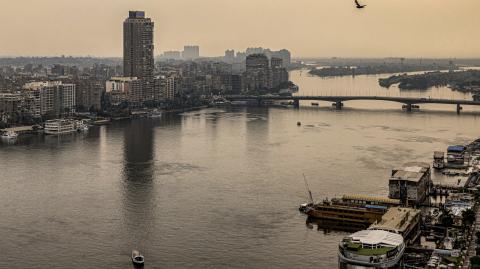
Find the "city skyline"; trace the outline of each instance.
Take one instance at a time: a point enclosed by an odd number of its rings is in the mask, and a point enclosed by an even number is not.
[[[479,1],[469,0],[454,1],[447,0],[438,5],[432,0],[412,1],[364,1],[368,6],[365,10],[357,11],[350,1],[275,1],[232,1],[206,0],[201,2],[183,1],[161,1],[143,0],[134,2],[125,0],[115,1],[107,0],[100,3],[90,0],[79,2],[48,0],[36,2],[22,0],[3,3],[4,9],[15,11],[5,13],[0,20],[0,28],[6,40],[0,48],[0,56],[56,56],[60,55],[110,57],[122,57],[121,34],[117,26],[124,18],[127,10],[144,10],[157,24],[155,31],[155,56],[170,50],[178,50],[187,44],[199,45],[203,56],[221,56],[226,49],[243,50],[248,47],[260,46],[275,49],[289,48],[295,57],[408,57],[457,58],[480,57],[480,42],[475,28],[480,22],[476,12],[480,6]]]

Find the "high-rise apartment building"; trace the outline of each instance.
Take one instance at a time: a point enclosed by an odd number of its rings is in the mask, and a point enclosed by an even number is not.
[[[165,90],[164,94],[163,95],[166,100],[173,100],[178,92],[180,87],[180,78],[175,76],[171,76],[166,78],[166,82],[164,90]]]
[[[179,51],[165,51],[162,58],[164,59],[171,60],[177,60],[181,59],[181,52]]]
[[[282,65],[285,68],[289,68],[291,64],[291,55],[290,51],[286,50],[287,49],[283,49],[278,51],[273,51],[272,53],[272,57],[274,57],[281,58],[283,62]]]
[[[75,84],[64,84],[59,81],[50,81],[46,82],[33,82],[25,84],[23,88],[33,101],[32,114],[37,117],[44,116],[51,118],[60,117],[75,111],[76,102],[75,97]]]
[[[151,19],[145,17],[145,12],[141,11],[129,11],[129,17],[124,22],[123,26],[124,42],[123,41],[124,49],[124,56],[123,60],[124,66],[124,77],[136,77],[140,79],[153,80],[154,62],[154,45],[153,40],[154,24]]]
[[[77,109],[81,111],[85,111],[92,110],[97,111],[101,109],[101,96],[104,89],[104,86],[100,80],[96,80],[89,76],[83,76],[75,81],[76,85],[75,96],[75,101]]]
[[[225,52],[224,61],[231,64],[234,62],[235,58],[235,51],[233,50],[226,50]]]
[[[145,18],[145,11],[130,11],[129,16],[124,22],[124,77],[133,78],[137,78],[139,81],[132,82],[132,86],[127,95],[127,101],[133,105],[140,106],[147,101],[153,101],[154,97],[154,80],[153,76],[154,68],[154,24],[150,18]]]
[[[184,50],[182,54],[184,60],[194,60],[198,58],[199,58],[200,54],[199,50],[199,46],[184,46]]]
[[[270,64],[272,79],[272,87],[274,88],[278,87],[289,80],[289,75],[287,70],[283,66],[283,60],[280,58],[272,57],[270,61],[272,63]]]
[[[264,54],[252,54],[247,56],[246,61],[246,70],[245,74],[246,78],[246,85],[248,90],[268,89],[272,87],[272,82],[270,65],[269,60]]]

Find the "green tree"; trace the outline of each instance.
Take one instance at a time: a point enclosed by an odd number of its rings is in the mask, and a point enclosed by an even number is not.
[[[462,212],[462,225],[465,227],[469,225],[472,225],[476,219],[476,217],[475,213],[472,209],[468,209]]]
[[[480,266],[480,256],[475,256],[470,258],[470,262],[472,266],[472,269],[474,265]]]
[[[447,208],[443,207],[442,207],[441,211],[440,222],[444,227],[450,227],[452,226],[454,222],[451,212]]]

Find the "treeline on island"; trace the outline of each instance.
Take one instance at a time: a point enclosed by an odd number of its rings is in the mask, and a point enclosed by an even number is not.
[[[466,92],[480,92],[480,70],[465,70],[467,71],[449,72],[430,72],[419,74],[407,75],[409,74],[394,75],[383,79],[379,79],[380,86],[387,88],[397,83],[400,89],[426,89],[431,87],[448,86],[454,90]]]
[[[442,70],[456,69],[456,67],[448,64],[443,65],[435,64],[409,64],[390,63],[386,64],[377,64],[358,66],[353,67],[351,66],[336,66],[317,68],[311,69],[309,73],[316,76],[325,77],[345,76],[366,75],[385,74],[392,73],[415,72],[421,71]]]

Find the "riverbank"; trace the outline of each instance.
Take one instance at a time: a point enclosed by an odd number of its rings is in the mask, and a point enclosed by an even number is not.
[[[159,117],[162,113],[168,114],[172,114],[198,110],[203,109],[210,107],[211,106],[199,106],[195,107],[183,108],[166,110],[150,109],[146,109],[134,111],[128,116],[110,117],[94,117],[87,116],[83,114],[76,116],[75,119],[88,120],[91,125],[104,125],[109,124],[113,121],[132,120],[132,119],[148,117],[152,116],[155,112],[155,117]],[[41,129],[40,125],[31,125],[29,126],[15,126],[7,128],[1,129],[0,128],[0,132],[14,132],[20,135],[33,134],[37,134]]]
[[[409,267],[414,266],[433,268],[439,268],[443,266],[451,268],[462,268],[471,262],[480,262],[480,257],[470,258],[476,255],[480,246],[480,241],[471,242],[479,214],[478,205],[480,201],[480,138],[463,146],[448,146],[446,159],[443,152],[435,152],[434,157],[435,170],[431,170],[430,166],[426,163],[412,163],[406,164],[406,168],[394,169],[388,181],[389,193],[388,198],[359,195],[343,195],[343,198],[338,198],[315,203],[311,197],[311,193],[306,182],[307,191],[310,195],[310,202],[301,206],[300,210],[308,215],[307,224],[312,217],[330,220],[335,217],[340,220],[342,224],[332,224],[325,229],[337,229],[346,230],[342,227],[358,227],[348,232],[355,232],[349,237],[345,237],[340,244],[340,250],[339,259],[347,264],[351,261],[343,258],[353,253],[357,253],[355,249],[345,249],[344,241],[356,235],[372,233],[373,230],[382,230],[402,235],[407,249],[397,261]],[[460,179],[454,184],[449,185],[434,183],[431,178],[431,174],[435,172],[441,172],[452,169],[458,172],[454,174],[464,174],[469,180]],[[377,210],[381,207],[385,210],[380,222],[376,221],[367,229],[357,226],[359,216],[364,217],[374,212],[369,203],[374,203]],[[410,211],[419,217],[401,217],[400,211],[409,207],[414,207]],[[398,187],[401,183],[406,181],[404,197]],[[372,255],[362,254],[351,259],[363,260],[362,256],[383,257]],[[355,215],[355,210],[360,210],[364,210],[361,214]],[[345,210],[349,211],[349,215],[344,215]],[[324,214],[325,208],[329,211]],[[395,223],[401,223],[398,227]]]

